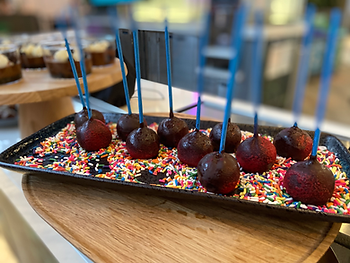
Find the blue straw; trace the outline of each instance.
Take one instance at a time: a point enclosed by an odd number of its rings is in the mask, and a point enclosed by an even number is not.
[[[168,26],[168,22],[166,18],[165,20],[165,40],[166,54],[167,72],[168,87],[169,97],[170,115],[174,115],[173,114],[173,102],[172,89],[171,70],[171,63],[170,48],[169,37]],[[171,117],[173,116],[169,116]]]
[[[68,55],[72,70],[73,74],[75,80],[79,95],[80,100],[83,107],[86,107],[84,100],[83,95],[80,84],[79,79],[75,65],[74,60],[72,56],[71,49],[70,49],[68,41],[67,42],[66,27],[67,27],[65,22],[63,22],[63,19],[57,21],[57,24],[60,29],[65,42],[66,50],[67,48]]]
[[[309,60],[311,52],[311,48],[312,44],[314,27],[313,26],[313,22],[316,10],[315,5],[309,5],[306,10],[305,21],[307,30],[303,38],[301,50],[300,54],[298,71],[295,90],[293,105],[294,126],[296,127],[301,114],[303,100],[305,88],[308,78],[309,74]]]
[[[210,24],[211,15],[209,10],[206,15],[206,18],[204,30],[202,35],[199,40],[199,70],[197,80],[197,87],[198,95],[197,108],[196,125],[196,129],[199,130],[200,128],[201,103],[201,97],[203,89],[203,85],[204,80],[203,77],[203,70],[206,62],[206,58],[204,54],[203,53],[204,47],[207,46],[209,40]]]
[[[233,30],[232,34],[234,35],[231,45],[235,53],[231,59],[229,63],[230,76],[227,87],[227,91],[226,98],[227,102],[224,115],[224,119],[222,128],[222,132],[219,152],[221,153],[225,149],[225,145],[227,130],[228,122],[231,112],[231,107],[232,95],[234,91],[235,78],[235,74],[237,70],[240,56],[240,52],[242,41],[242,37],[244,25],[246,20],[247,12],[247,6],[243,3],[238,9],[234,21]]]
[[[118,53],[121,70],[124,90],[126,102],[128,111],[128,115],[132,114],[130,102],[128,86],[125,70],[124,65],[124,61],[123,56],[122,47],[119,34],[119,28],[117,24],[118,19],[117,16],[116,7],[111,7],[108,9],[111,20],[112,25],[115,32],[116,40],[117,51]]]
[[[133,29],[134,48],[135,58],[135,62],[136,78],[137,84],[138,98],[139,116],[139,121],[141,125],[143,122],[143,111],[142,102],[141,85],[140,78],[141,80],[140,69],[139,50],[138,35],[138,31],[137,29]]]
[[[319,128],[322,121],[324,117],[326,107],[329,88],[331,79],[335,56],[338,37],[338,32],[341,20],[341,11],[337,8],[331,9],[330,20],[330,26],[328,32],[328,38],[326,47],[326,51],[324,56],[323,65],[321,73],[320,90],[318,100],[316,115],[316,129],[313,144],[312,152],[312,156],[316,156],[319,142]]]
[[[78,47],[80,54],[80,65],[83,81],[84,88],[86,101],[86,105],[89,119],[91,118],[91,113],[89,101],[89,96],[88,85],[86,76],[85,63],[85,59],[81,41],[78,27],[76,18],[76,14],[75,14],[72,9],[72,15],[73,25],[76,37],[76,39]]]

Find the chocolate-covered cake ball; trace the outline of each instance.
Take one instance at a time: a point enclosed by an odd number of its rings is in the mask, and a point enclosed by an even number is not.
[[[294,126],[289,128],[284,129],[278,133],[274,139],[274,144],[278,155],[288,158],[292,158],[293,160],[300,161],[304,160],[308,156],[310,155],[312,148],[312,140],[309,134],[297,127]]]
[[[283,185],[286,189],[286,192],[290,195],[296,200],[308,204],[319,206],[326,204],[328,200],[332,197],[334,190],[335,185],[335,181],[333,173],[324,165],[319,163],[313,155],[311,158],[307,160],[298,162],[291,166],[287,171],[284,178]]]
[[[237,160],[242,168],[247,172],[254,172],[262,173],[268,170],[272,167],[275,162],[276,158],[276,150],[273,144],[268,140],[260,136],[254,136],[247,139],[242,142],[238,147],[236,152],[236,156]]]
[[[117,133],[120,138],[125,141],[129,134],[134,130],[139,128],[140,127],[139,120],[139,115],[137,114],[129,114],[131,115],[126,114],[126,115],[121,116],[117,122]]]
[[[183,162],[191,166],[196,167],[201,159],[207,154],[213,152],[213,147],[210,140],[208,136],[205,135],[200,131],[196,129],[196,130],[186,135],[180,140],[177,148],[178,152],[178,158]]]
[[[77,129],[76,134],[79,145],[87,151],[96,151],[109,145],[112,139],[112,135],[110,130],[108,126],[103,122],[97,119],[91,118],[85,122]]]
[[[229,122],[228,123],[227,132],[226,136],[225,147],[224,151],[228,153],[232,153],[236,152],[237,148],[241,141],[241,131],[237,125],[233,123]],[[222,127],[223,123],[217,123],[212,129],[209,136],[210,139],[214,148],[214,151],[218,151],[220,147],[220,143],[222,135]]]
[[[74,121],[76,128],[80,127],[83,124],[89,119],[88,114],[87,108],[86,107],[82,107],[84,108],[79,112],[75,114]],[[95,119],[97,119],[105,123],[105,119],[102,113],[96,110],[92,109],[91,112],[91,117]]]
[[[197,167],[198,173],[198,178],[202,185],[207,191],[219,194],[228,194],[232,192],[236,187],[239,181],[240,175],[240,170],[236,160],[233,156],[227,153],[212,152],[204,156],[199,162]]]
[[[126,140],[126,148],[131,156],[135,159],[147,159],[156,157],[158,154],[160,146],[159,143],[159,138],[156,132],[146,126],[142,123],[139,128],[132,131],[129,135]]]
[[[168,147],[176,147],[181,139],[186,135],[187,135],[189,130],[187,125],[185,121],[176,117],[172,117],[168,118],[161,121],[158,127],[158,132],[157,132],[159,136],[160,142],[161,143]]]

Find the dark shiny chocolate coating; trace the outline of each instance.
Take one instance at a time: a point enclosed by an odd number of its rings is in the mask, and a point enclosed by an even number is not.
[[[46,66],[43,57],[33,57],[29,56],[24,53],[20,53],[21,62],[22,68],[34,69],[35,68],[45,68]]]
[[[74,77],[72,69],[70,63],[67,58],[67,62],[57,62],[53,60],[46,61],[46,65],[49,71],[51,76],[54,78],[72,78]],[[85,58],[85,68],[86,74],[90,74],[92,70],[92,63],[91,58]],[[81,77],[82,75],[79,62],[75,61],[75,65],[77,72],[78,76]]]
[[[327,203],[327,202],[332,196],[334,191],[335,183],[334,175],[325,165],[321,164],[317,161],[315,157],[311,157],[310,159],[303,161],[298,162],[293,165],[288,169],[284,178],[283,185],[286,189],[287,193],[292,196],[294,200],[300,201],[306,204],[310,204],[318,206],[321,206]]]
[[[134,130],[139,128],[140,126],[139,119],[139,115],[137,114],[132,114],[128,115],[124,115],[120,117],[117,123],[117,133],[120,138],[125,141],[129,134]]]
[[[283,157],[290,158],[297,161],[303,161],[306,157],[310,155],[312,148],[312,139],[309,134],[297,127],[293,127],[287,128],[281,131],[275,136],[274,140],[274,144],[276,148],[277,154]]]
[[[112,139],[112,135],[110,130],[108,126],[103,122],[97,119],[92,118],[85,122],[77,129],[76,134],[79,145],[87,151],[96,151],[109,145]]]
[[[178,158],[183,162],[191,166],[196,167],[201,159],[207,154],[213,152],[213,147],[210,140],[208,136],[204,135],[201,131],[196,130],[190,133],[189,133],[182,138],[179,142],[177,149],[178,149]]]
[[[227,153],[212,152],[204,156],[199,162],[197,167],[198,173],[198,178],[202,185],[207,191],[219,194],[228,194],[232,192],[236,187],[240,178],[240,169],[235,158],[231,155]]]
[[[262,173],[268,170],[272,167],[275,162],[276,158],[276,150],[273,144],[268,140],[260,136],[254,136],[247,139],[242,142],[238,147],[236,152],[236,156],[237,160],[242,168],[247,172],[254,172]]]
[[[170,117],[172,118],[163,119],[160,123],[158,127],[158,131],[157,131],[159,136],[160,142],[161,143],[168,147],[176,147],[181,139],[183,137],[188,134],[189,130],[187,125],[185,121],[176,117]]]
[[[236,152],[237,148],[241,141],[241,131],[239,127],[235,124],[230,122],[228,122],[227,132],[226,136],[225,147],[224,151],[228,153],[232,153]],[[217,123],[212,129],[209,136],[210,139],[214,148],[214,151],[218,151],[220,147],[220,143],[222,135],[222,123]]]
[[[113,47],[109,47],[103,52],[88,52],[91,54],[92,64],[94,66],[101,66],[113,64],[115,60],[116,54],[116,53]]]
[[[82,125],[89,119],[87,109],[85,106],[81,111],[75,114],[74,121],[76,128],[80,127]],[[105,121],[104,117],[102,113],[96,110],[92,109],[92,118],[97,119],[105,123]]]
[[[155,158],[158,154],[160,146],[159,143],[159,138],[156,132],[141,123],[141,127],[132,131],[129,135],[126,140],[126,148],[133,159],[146,159]]]

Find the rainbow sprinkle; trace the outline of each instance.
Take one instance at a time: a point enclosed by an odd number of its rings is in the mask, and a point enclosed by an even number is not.
[[[33,155],[20,157],[14,164],[23,166],[34,167],[43,169],[73,173],[88,176],[138,183],[202,192],[206,192],[197,179],[197,169],[189,166],[178,160],[176,148],[169,148],[162,145],[157,158],[144,160],[132,159],[125,147],[125,143],[117,138],[116,123],[108,123],[113,135],[112,141],[108,147],[95,152],[87,152],[79,146],[76,139],[74,122],[68,124],[55,136],[47,138],[37,147],[33,149]],[[262,174],[246,173],[242,171],[240,181],[232,197],[234,198],[288,207],[292,207],[335,214],[350,214],[349,180],[343,171],[340,162],[335,153],[328,151],[325,146],[318,146],[317,160],[324,164],[333,172],[335,179],[335,191],[330,201],[325,206],[314,206],[295,201],[287,194],[283,184],[283,179],[287,169],[296,161],[278,156],[276,162],[271,170]],[[254,135],[249,132],[242,132],[242,141]],[[153,123],[149,127],[157,131],[157,124]],[[208,136],[211,129],[201,131]],[[273,137],[265,135],[263,136],[273,142]]]

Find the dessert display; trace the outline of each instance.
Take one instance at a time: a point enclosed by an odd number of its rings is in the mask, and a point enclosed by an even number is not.
[[[227,153],[235,153],[239,144],[241,143],[241,132],[238,126],[235,124],[228,121],[228,124],[226,138],[225,147],[224,151]],[[222,132],[222,127],[223,123],[219,123],[214,126],[209,136],[209,137],[211,141],[215,152],[219,150]]]
[[[203,187],[210,192],[221,194],[228,194],[234,191],[239,181],[240,177],[240,169],[235,158],[231,155],[227,153],[212,152],[206,155],[199,161],[197,169],[198,171],[198,179]]]
[[[250,172],[255,172],[262,173],[269,170],[274,164],[276,160],[276,150],[274,145],[268,140],[262,137],[257,135],[250,138],[242,142],[238,147],[236,153],[236,158],[240,165],[245,171]]]
[[[3,84],[12,82],[21,79],[22,77],[21,67],[19,55],[17,47],[15,45],[7,44],[2,44],[4,45],[0,45],[0,84]]]
[[[120,138],[125,141],[129,134],[134,130],[139,128],[140,127],[139,120],[139,115],[137,114],[128,114],[121,117],[120,117],[117,123],[117,133]],[[147,123],[144,124],[147,125]]]
[[[43,50],[40,44],[27,43],[20,46],[20,55],[22,68],[33,69],[45,68],[45,66],[44,55]]]
[[[200,176],[198,169],[203,169],[205,162],[215,162],[220,163],[226,160],[235,168],[234,161],[226,155],[222,157],[213,152],[202,160],[198,167],[189,165],[179,160],[177,147],[167,147],[161,144],[155,157],[144,159],[137,159],[132,156],[127,148],[126,143],[119,138],[116,131],[117,127],[116,121],[107,124],[112,134],[112,140],[106,147],[90,152],[81,147],[77,140],[77,132],[73,121],[67,123],[66,126],[40,142],[36,147],[31,147],[25,155],[19,156],[15,163],[17,165],[45,170],[61,171],[89,177],[103,178],[107,180],[115,180],[135,183],[150,184],[158,186],[210,194],[214,193],[214,188],[204,179],[210,177],[209,173],[202,172]],[[324,205],[315,205],[301,201],[293,197],[288,191],[288,178],[286,174],[288,169],[298,162],[289,158],[277,156],[270,170],[262,173],[252,173],[241,169],[238,182],[233,192],[229,192],[229,198],[238,199],[283,207],[301,209],[332,214],[350,214],[350,208],[349,179],[343,170],[338,155],[319,145],[316,158],[318,162],[329,168],[335,181],[332,197]],[[254,136],[252,132],[241,131],[243,142]],[[211,126],[207,129],[198,131],[208,138],[211,131]],[[263,139],[273,143],[273,137],[265,135],[258,135]],[[233,188],[236,173],[232,172],[232,174],[221,178],[231,178]],[[158,123],[152,123],[148,126],[157,132]],[[220,182],[216,187],[222,192],[224,188],[219,188]],[[207,161],[208,158],[216,160]]]
[[[181,139],[186,135],[187,135],[189,130],[187,125],[185,121],[174,116],[161,120],[158,129],[158,133],[160,141],[160,143],[164,144],[165,146],[172,147],[176,147]]]
[[[130,155],[135,159],[144,159],[155,158],[158,154],[160,146],[159,143],[159,138],[156,132],[145,125],[141,123],[139,128],[132,131],[128,136],[126,140],[126,148]]]
[[[208,136],[204,135],[200,130],[195,129],[195,130],[189,133],[180,140],[177,147],[179,160],[191,166],[196,167],[201,159],[207,154],[213,152],[213,147],[210,140]]]
[[[315,156],[311,156],[311,158],[307,160],[299,162],[291,166],[287,171],[285,175],[283,185],[286,189],[286,192],[290,195],[296,200],[304,203],[313,205],[317,206],[321,206],[325,204],[329,201],[333,194],[335,186],[335,179],[332,172],[329,168],[322,164],[318,162]]]
[[[96,151],[109,145],[112,139],[112,135],[109,127],[105,123],[100,120],[91,117],[91,118],[86,121],[80,126],[77,128],[76,133],[77,140],[80,146],[87,151]]]
[[[76,113],[74,119],[74,123],[76,127],[77,128],[84,124],[89,118],[88,117],[88,112],[86,107],[83,107],[83,108],[80,112]],[[92,118],[97,119],[105,123],[105,119],[102,113],[94,109],[92,109],[91,112],[92,115],[91,116]]]
[[[42,45],[43,50],[44,54],[44,59],[46,66],[49,70],[50,74],[53,78],[72,78],[74,77],[72,69],[70,63],[68,59],[68,53],[63,43],[48,43]],[[83,76],[82,75],[80,67],[80,55],[78,49],[71,46],[72,50],[73,58],[75,62],[75,66],[79,77]],[[86,74],[90,74],[92,70],[92,63],[91,56],[88,52],[84,52],[85,66]]]
[[[312,148],[312,140],[309,134],[302,130],[296,126],[292,126],[294,127],[287,128],[278,133],[275,137],[274,142],[275,147],[278,155],[288,158],[289,157],[297,161],[303,161],[306,157],[310,155]]]
[[[93,66],[103,66],[113,64],[115,60],[116,56],[115,46],[114,41],[105,39],[101,40],[97,40],[91,41],[91,43],[87,46],[86,51],[87,52],[91,55],[92,63]]]

